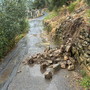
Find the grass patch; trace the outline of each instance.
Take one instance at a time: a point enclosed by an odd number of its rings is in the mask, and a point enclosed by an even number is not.
[[[58,13],[54,11],[50,13],[49,14],[49,15],[45,17],[45,20],[49,20],[59,15],[58,14]]]
[[[88,89],[90,89],[90,75],[89,77],[83,69],[81,72],[81,73],[83,77],[81,81],[80,80],[80,84],[85,88]]]
[[[24,34],[21,34],[17,36],[16,35],[15,42],[16,43],[26,35],[26,33],[22,33]]]
[[[68,7],[68,9],[70,13],[74,12],[75,8],[78,3],[76,2],[71,3]]]

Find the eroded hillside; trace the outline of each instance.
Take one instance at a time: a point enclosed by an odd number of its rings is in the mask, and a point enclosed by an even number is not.
[[[68,6],[64,6],[57,11],[59,12],[56,12],[54,11],[49,14],[50,15],[46,17],[44,21],[46,26],[47,26],[46,29],[52,38],[53,39],[57,42],[58,42],[60,46],[64,45],[64,53],[67,55],[68,52],[68,55],[72,57],[80,63],[80,65],[84,67],[90,75],[90,22],[89,24],[90,16],[90,12],[89,8],[90,9],[86,2],[82,0],[83,1],[76,0],[78,1],[76,1],[72,3]]]

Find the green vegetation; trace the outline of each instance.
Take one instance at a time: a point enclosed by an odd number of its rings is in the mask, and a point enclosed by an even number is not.
[[[72,1],[76,1],[74,0],[35,0],[33,3],[34,7],[38,9],[46,7],[48,7],[48,8],[50,11],[55,10],[56,10],[63,5],[69,5]]]
[[[3,0],[3,1],[0,5],[0,58],[2,58],[5,54],[6,56],[6,54],[13,46],[14,44],[15,46],[15,40],[16,36],[17,36],[23,33],[27,32],[28,28],[28,23],[26,19],[27,18],[26,11],[26,1],[24,0]]]
[[[73,2],[75,3],[71,3],[68,8],[68,9],[70,13],[74,11],[77,4],[77,2]]]
[[[47,24],[46,26],[47,28],[46,30],[47,30],[47,32],[53,31],[54,28],[56,28],[56,30],[55,30],[56,32],[51,32],[51,33],[56,33],[56,34],[53,39],[55,39],[55,43],[57,43],[57,42],[60,44],[63,42],[62,38],[59,37],[63,37],[62,34],[61,35],[59,33],[61,33],[62,29],[59,28],[59,31],[57,30],[56,26],[54,26],[54,24],[57,25],[54,23],[54,21],[57,21],[56,23],[59,21],[56,16],[60,15],[61,13],[62,15],[65,15],[63,14],[64,12],[69,12],[69,13],[67,13],[67,15],[71,15],[72,17],[73,13],[72,12],[74,12],[75,10],[78,10],[78,9],[83,8],[84,5],[87,5],[86,3],[88,3],[88,5],[90,5],[90,0],[85,0],[85,1],[82,1],[82,0],[70,0],[70,1],[74,1],[72,3],[69,3],[67,4],[67,1],[69,1],[69,0],[48,0],[50,4],[49,4],[49,8],[48,9],[49,9],[49,11],[53,11],[49,13],[49,15],[45,19]],[[86,88],[86,90],[90,90],[90,76],[87,75],[85,71],[81,71],[82,74],[82,79],[81,79],[80,83],[84,88]],[[88,20],[90,21],[89,18],[87,18],[87,17],[90,17],[90,10],[89,10],[90,7],[88,6],[88,8],[85,9],[85,13],[84,13],[83,17],[85,17],[86,16],[87,19],[86,20],[87,20],[86,22],[88,22]],[[79,16],[80,13],[79,14],[76,14],[75,19],[76,17],[81,17]],[[56,17],[56,20],[53,20],[54,17]],[[58,14],[60,12],[60,14]],[[54,23],[53,25],[52,23]],[[50,27],[50,25],[52,26]],[[61,18],[61,17],[58,17]],[[51,34],[54,35],[54,34]],[[55,11],[57,11],[55,12]],[[57,12],[59,12],[57,13]],[[62,17],[63,18],[63,16]],[[59,41],[61,41],[59,42]],[[60,3],[61,2],[61,3]],[[64,5],[64,6],[63,5]],[[63,7],[62,6],[63,6]],[[52,30],[51,29],[52,29]]]
[[[44,8],[45,4],[44,0],[35,0],[33,4],[34,5],[36,9]]]
[[[90,10],[87,10],[87,14],[89,18],[90,16]]]
[[[45,16],[45,20],[48,20],[53,18],[58,15],[58,13],[54,11],[52,11],[46,18]]]
[[[29,10],[34,9],[33,1],[31,0],[27,0],[27,9]]]
[[[16,35],[15,42],[16,43],[26,35],[26,33],[23,33],[21,34],[17,36]]]
[[[90,75],[89,77],[83,69],[81,72],[81,73],[83,77],[81,81],[80,80],[80,84],[85,88],[88,89],[90,89]]]
[[[65,4],[67,0],[49,0],[50,3],[49,8],[50,12],[51,11],[55,9],[55,10],[59,7]]]
[[[90,5],[90,0],[86,0],[88,5]]]

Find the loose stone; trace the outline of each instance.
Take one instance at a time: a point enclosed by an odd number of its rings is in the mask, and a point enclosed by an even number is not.
[[[45,79],[50,79],[48,80],[52,79],[53,74],[52,71],[46,71],[44,75],[45,75]]]
[[[49,63],[44,62],[46,63],[42,63],[40,66],[40,69],[43,70],[45,70],[47,68],[48,64]]]
[[[66,68],[66,62],[60,62],[61,68],[64,69]]]
[[[54,72],[55,72],[59,71],[61,67],[60,63],[56,64],[53,64],[53,68]]]
[[[27,62],[30,64],[34,64],[34,60],[32,59],[31,59]]]
[[[68,66],[68,70],[71,71],[75,69],[75,66],[73,64]]]

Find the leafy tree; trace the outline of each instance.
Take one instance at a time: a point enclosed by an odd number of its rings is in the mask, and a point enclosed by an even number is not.
[[[45,0],[35,0],[33,4],[36,9],[44,8],[45,6]]]
[[[33,4],[35,8],[40,9],[41,8],[48,7],[49,9],[50,10],[57,9],[57,8],[62,6],[63,5],[68,5],[71,1],[75,1],[73,0],[35,0]]]
[[[86,0],[88,4],[89,6],[90,4],[90,0]]]
[[[63,5],[69,5],[71,1],[76,1],[74,0],[48,0],[50,4],[49,5],[49,10],[57,9],[57,8],[62,6]]]
[[[7,52],[7,51],[11,49],[11,48],[15,43],[15,37],[20,34],[27,31],[28,23],[26,20],[27,17],[26,12],[26,8],[27,10],[26,5],[26,1],[24,0],[3,0],[0,6],[0,58],[4,56]]]

